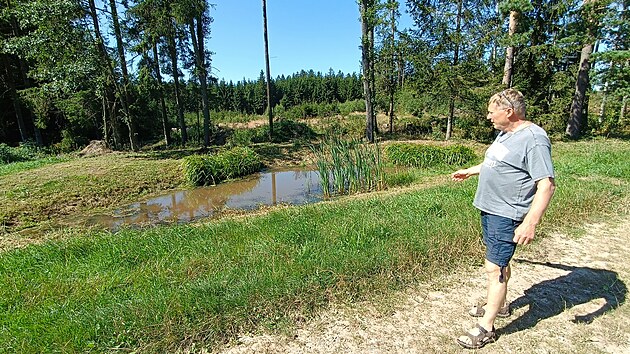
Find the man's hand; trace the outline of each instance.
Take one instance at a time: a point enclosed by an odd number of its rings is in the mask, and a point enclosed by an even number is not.
[[[513,240],[516,243],[520,245],[526,245],[531,243],[535,237],[535,233],[536,225],[523,223],[515,229]]]
[[[465,169],[461,169],[451,174],[451,179],[454,181],[462,181],[474,175],[478,175],[480,172],[481,168],[481,164]]]
[[[467,173],[467,169],[462,169],[464,170],[459,170],[451,174],[451,179],[454,181],[462,181],[466,179],[471,176]]]
[[[530,243],[533,241],[535,234],[535,230],[551,200],[555,190],[555,182],[553,178],[547,177],[536,182],[537,190],[530,209],[523,221],[515,230],[513,241],[520,245],[525,245]]]

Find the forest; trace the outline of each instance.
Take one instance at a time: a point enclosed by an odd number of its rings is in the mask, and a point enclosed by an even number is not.
[[[361,73],[317,72],[306,69],[288,76],[278,76],[269,80],[269,96],[264,69],[258,78],[232,82],[217,79],[212,70],[212,49],[206,43],[212,31],[214,5],[204,0],[3,0],[0,11],[0,142],[10,146],[33,145],[59,152],[78,150],[96,138],[116,150],[138,150],[143,146],[159,143],[163,146],[214,145],[222,118],[238,116],[254,118],[267,114],[275,121],[344,114],[349,107],[366,113],[365,139],[374,140],[376,111],[389,115],[389,133],[402,127],[401,117],[405,117],[405,126],[418,126],[417,130],[448,141],[452,136],[485,141],[494,134],[485,120],[485,104],[492,93],[509,86],[527,93],[529,118],[557,137],[577,138],[594,135],[623,136],[628,134],[626,114],[630,71],[628,0],[513,0],[495,1],[473,0],[409,0],[404,3],[391,0],[359,0],[356,5],[361,18],[347,18],[362,27]],[[412,28],[399,28],[400,12],[407,11],[413,20]]]

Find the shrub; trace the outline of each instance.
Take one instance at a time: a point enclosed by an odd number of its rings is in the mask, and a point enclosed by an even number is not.
[[[476,156],[473,150],[465,146],[457,145],[445,147],[441,147],[428,145],[404,144],[392,144],[386,147],[385,151],[389,161],[397,165],[401,165],[424,168],[441,165],[461,165],[473,160]]]
[[[22,144],[17,147],[11,147],[1,142],[0,147],[0,164],[6,164],[16,162],[27,161],[35,159],[38,157],[38,153],[37,148],[29,144]]]
[[[253,139],[256,137],[257,133],[255,129],[234,129],[231,133],[227,139],[227,144],[230,146],[247,146],[251,144]]]
[[[338,105],[339,113],[343,116],[347,116],[352,113],[355,112],[365,112],[365,101],[361,99],[356,99],[358,100],[347,101],[343,103],[339,103]]]
[[[207,185],[216,184],[226,179],[239,177],[253,173],[257,171],[263,166],[259,156],[252,149],[244,147],[236,147],[229,150],[222,151],[214,155],[194,155],[183,158],[183,168],[186,180],[195,185]]]
[[[302,139],[309,140],[314,138],[318,135],[306,124],[301,122],[297,122],[289,119],[282,119],[274,122],[274,127],[273,142],[277,143],[288,142],[297,139]],[[270,141],[268,140],[269,133],[269,127],[267,124],[256,129],[254,134],[251,139],[251,141],[257,143]]]
[[[317,105],[317,116],[320,117],[330,117],[339,114],[340,110],[338,104],[334,103],[321,103]]]

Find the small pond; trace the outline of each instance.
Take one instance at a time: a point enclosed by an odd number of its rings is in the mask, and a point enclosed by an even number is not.
[[[280,204],[286,204],[297,205],[316,202],[322,200],[322,191],[319,182],[319,174],[314,171],[292,170],[288,171],[271,171],[255,174],[244,179],[223,183],[215,186],[201,187],[189,190],[176,191],[141,202],[135,203],[114,211],[112,214],[92,216],[75,222],[87,226],[99,226],[115,231],[124,226],[148,225],[190,222],[199,219],[215,215],[226,209],[239,210],[251,210],[259,207]]]

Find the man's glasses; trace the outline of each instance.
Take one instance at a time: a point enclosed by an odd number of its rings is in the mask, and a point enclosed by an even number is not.
[[[501,91],[498,96],[503,98],[509,103],[510,107],[510,108],[514,109],[514,105],[513,103],[507,96],[504,92],[505,91]]]

